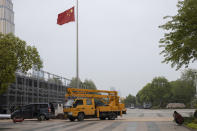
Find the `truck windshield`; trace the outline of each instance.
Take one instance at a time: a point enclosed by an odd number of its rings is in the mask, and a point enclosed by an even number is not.
[[[73,99],[69,99],[65,104],[65,107],[72,107],[72,106],[74,102],[74,100]]]

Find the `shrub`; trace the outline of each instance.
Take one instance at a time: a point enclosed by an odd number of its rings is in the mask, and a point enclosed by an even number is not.
[[[197,119],[195,119],[194,118],[193,123],[197,124]]]
[[[197,118],[197,110],[195,110],[194,115],[195,118]]]

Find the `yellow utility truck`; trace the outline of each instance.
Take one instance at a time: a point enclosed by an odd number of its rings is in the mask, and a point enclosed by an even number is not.
[[[100,118],[100,120],[105,120],[107,117],[108,119],[109,120],[115,120],[118,116],[122,116],[122,114],[126,114],[126,109],[124,105],[125,104],[120,103],[119,100],[119,96],[117,95],[117,91],[94,90],[87,89],[67,88],[66,101],[67,101],[64,106],[64,110],[63,108],[64,113],[70,121],[75,121],[75,119],[78,119],[78,121],[82,121],[87,118]]]

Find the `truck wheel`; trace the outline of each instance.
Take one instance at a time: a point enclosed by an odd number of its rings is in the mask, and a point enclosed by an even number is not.
[[[40,115],[38,118],[39,121],[44,121],[46,119],[45,115]]]
[[[50,120],[50,118],[46,118],[46,120]]]
[[[71,117],[69,117],[69,120],[73,122],[74,120],[75,122],[75,118]]]
[[[84,113],[79,113],[77,118],[79,122],[80,121],[83,121],[84,119]]]
[[[111,113],[108,118],[110,120],[116,120],[114,119],[118,116],[114,113]]]

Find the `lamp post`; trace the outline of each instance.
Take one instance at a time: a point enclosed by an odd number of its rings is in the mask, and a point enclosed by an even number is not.
[[[195,73],[195,80],[196,92],[195,96],[197,99],[197,72],[193,72]]]

